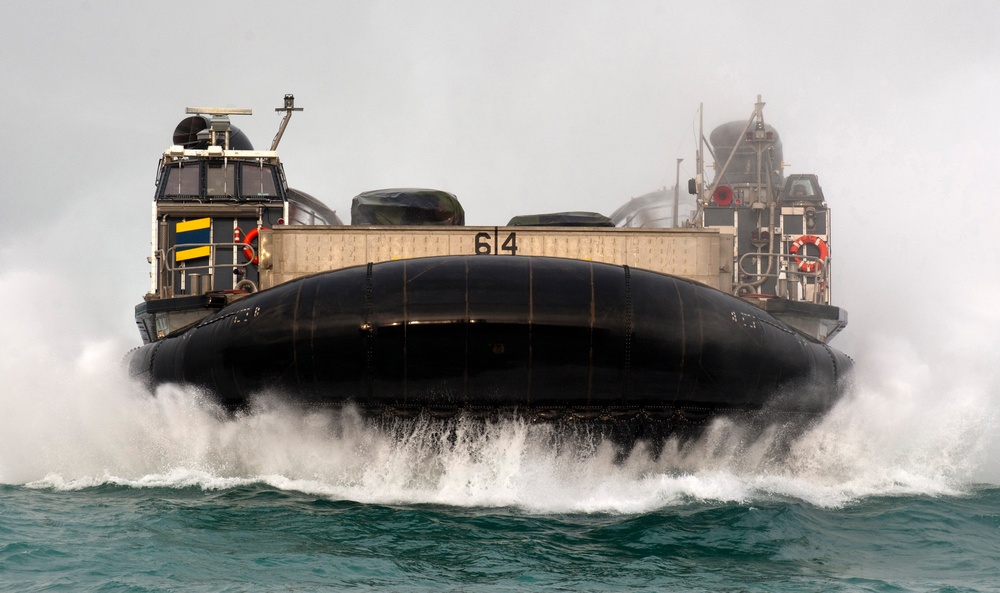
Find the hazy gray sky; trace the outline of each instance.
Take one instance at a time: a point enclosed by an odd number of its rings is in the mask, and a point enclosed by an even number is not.
[[[789,172],[817,172],[834,213],[835,300],[850,311],[851,325],[837,343],[856,356],[903,344],[927,357],[975,355],[976,364],[990,364],[984,354],[997,346],[1000,260],[996,248],[1000,85],[1000,2],[723,2],[589,1],[263,2],[49,2],[13,0],[0,7],[0,171],[3,230],[0,234],[0,302],[16,302],[12,293],[37,292],[31,314],[67,320],[64,337],[94,335],[138,343],[131,312],[146,290],[150,207],[156,162],[186,106],[252,107],[256,115],[235,121],[259,147],[267,147],[280,120],[273,110],[290,91],[305,111],[295,115],[280,147],[290,184],[316,196],[347,217],[351,197],[368,189],[403,186],[436,187],[461,198],[470,224],[502,224],[515,214],[568,210],[612,211],[629,198],[673,183],[675,158],[685,158],[681,177],[693,175],[696,110],[704,102],[706,131],[725,121],[748,118],[758,93],[766,100],[765,118],[781,132]]]

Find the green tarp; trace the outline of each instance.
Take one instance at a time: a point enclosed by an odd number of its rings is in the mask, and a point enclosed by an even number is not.
[[[455,195],[443,191],[426,189],[386,189],[365,192],[355,197],[352,202],[351,213],[351,225],[451,225],[460,226],[464,225],[464,210]]]

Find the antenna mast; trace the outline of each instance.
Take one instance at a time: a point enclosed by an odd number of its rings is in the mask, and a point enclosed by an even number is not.
[[[294,107],[294,98],[293,94],[286,94],[284,98],[284,106],[280,108],[275,108],[275,112],[285,111],[285,114],[282,120],[277,133],[271,144],[270,149],[271,151],[275,151],[282,137],[288,123],[294,111],[301,111],[304,109]]]

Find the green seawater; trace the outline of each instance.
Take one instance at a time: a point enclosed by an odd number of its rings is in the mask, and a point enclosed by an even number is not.
[[[0,489],[0,591],[330,591],[345,590],[418,591],[1000,591],[1000,488],[980,486],[952,496],[874,496],[832,509],[778,496],[743,502],[690,501],[640,513],[533,513],[514,508],[461,507],[423,504],[389,505],[336,500],[258,483],[226,488],[121,486],[109,484],[67,491],[44,487],[7,486]]]
[[[585,431],[570,434],[514,420],[485,425],[472,422],[371,425],[350,414],[296,410],[264,401],[249,415],[229,419],[193,393],[166,387],[152,397],[127,388],[67,394],[61,413],[25,401],[19,417],[6,416],[0,434],[0,591],[472,591],[1000,591],[1000,487],[995,485],[995,421],[978,409],[953,417],[936,410],[920,431],[904,425],[915,416],[888,417],[868,412],[882,405],[879,399],[851,399],[817,424],[789,433],[716,422],[699,439],[623,448]]]

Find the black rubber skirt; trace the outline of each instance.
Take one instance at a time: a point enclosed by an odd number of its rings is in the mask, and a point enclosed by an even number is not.
[[[666,415],[681,411],[759,410],[767,406],[794,413],[823,413],[840,396],[852,363],[847,356],[800,333],[743,300],[689,280],[634,268],[570,259],[508,256],[452,256],[393,261],[342,269],[304,277],[239,300],[191,328],[133,351],[129,362],[131,373],[154,385],[168,382],[200,386],[229,408],[244,406],[253,395],[266,392],[310,404],[355,404],[369,409],[568,410],[640,410]]]

